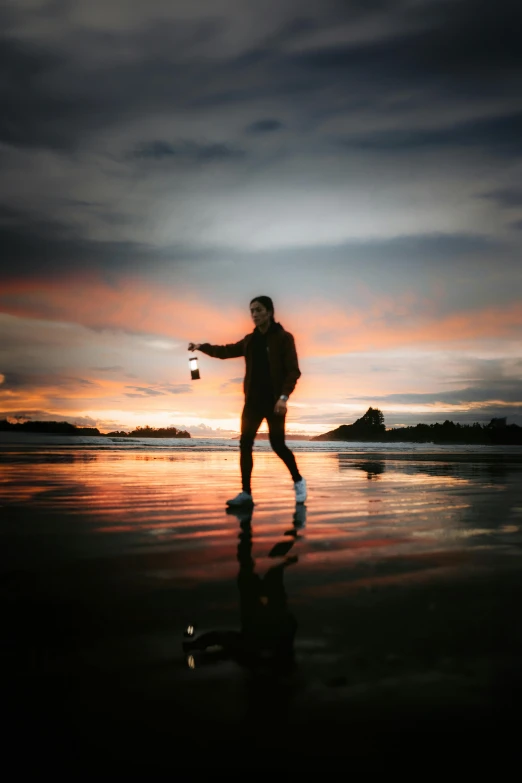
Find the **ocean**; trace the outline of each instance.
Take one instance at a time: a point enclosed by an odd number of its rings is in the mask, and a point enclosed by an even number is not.
[[[41,433],[16,433],[0,432],[0,452],[35,450],[48,447],[53,448],[105,451],[147,451],[154,452],[217,451],[239,451],[239,439],[171,438],[133,438],[97,436],[69,436]],[[341,453],[378,453],[384,455],[405,454],[420,455],[425,454],[452,455],[456,454],[469,455],[522,455],[522,446],[500,446],[457,444],[442,444],[402,442],[392,443],[345,441],[308,441],[288,439],[286,442],[293,451],[316,453],[326,452]],[[270,452],[271,448],[268,440],[255,440],[254,451]]]

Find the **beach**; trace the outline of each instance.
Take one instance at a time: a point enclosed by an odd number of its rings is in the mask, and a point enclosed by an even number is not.
[[[34,750],[19,763],[61,766],[81,757],[84,768],[125,770],[240,769],[248,756],[261,768],[278,758],[299,766],[339,759],[401,758],[418,751],[436,755],[480,753],[504,759],[520,758],[510,711],[521,695],[522,501],[522,449],[380,448],[378,444],[294,444],[299,467],[309,484],[307,504],[296,507],[291,479],[268,445],[255,445],[252,512],[227,513],[225,502],[239,490],[238,444],[153,443],[98,445],[91,439],[0,441],[1,589],[4,622],[3,670],[10,715],[10,745],[27,744]]]

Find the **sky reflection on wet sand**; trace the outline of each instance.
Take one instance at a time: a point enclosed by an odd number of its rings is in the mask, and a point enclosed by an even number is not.
[[[450,464],[440,461],[363,460],[345,455],[299,453],[299,465],[308,482],[309,496],[306,505],[306,533],[300,544],[300,570],[316,562],[320,552],[325,570],[330,562],[352,564],[354,560],[460,549],[468,550],[484,545],[501,547],[519,544],[522,515],[521,463],[496,464],[465,461]],[[6,513],[13,508],[26,515],[26,534],[36,537],[44,532],[40,525],[30,526],[31,515],[47,514],[81,519],[82,538],[89,534],[89,556],[105,551],[104,535],[111,538],[120,552],[168,548],[181,569],[188,574],[191,566],[182,567],[190,549],[198,550],[204,562],[217,556],[223,546],[234,547],[237,536],[237,519],[226,514],[226,499],[236,493],[239,483],[237,455],[220,453],[159,454],[57,452],[51,461],[32,452],[12,465],[6,452],[3,456],[0,502]],[[253,515],[254,540],[263,552],[291,523],[294,510],[293,487],[284,467],[273,454],[256,454],[253,481],[255,505]],[[64,536],[74,539],[80,532],[70,523]]]
[[[466,460],[370,458],[361,455],[298,453],[298,464],[310,487],[306,507],[295,507],[291,480],[275,454],[255,454],[253,492],[256,503],[252,513],[227,513],[224,502],[238,490],[238,455],[224,452],[156,453],[56,451],[46,454],[1,452],[0,499],[3,551],[2,578],[10,599],[7,613],[20,640],[15,656],[23,678],[24,655],[44,660],[37,670],[44,679],[83,676],[82,715],[96,709],[95,698],[119,703],[110,678],[116,677],[126,695],[139,686],[142,699],[176,702],[195,714],[210,708],[225,721],[240,723],[246,711],[268,709],[264,696],[250,688],[260,675],[257,667],[241,648],[246,626],[273,605],[270,622],[282,628],[285,665],[296,662],[298,682],[284,702],[297,722],[315,719],[348,720],[344,708],[373,709],[377,703],[431,705],[444,693],[449,702],[491,708],[492,684],[519,658],[521,645],[515,629],[521,592],[522,461]],[[184,650],[181,632],[189,623],[214,642],[206,650]],[[152,729],[141,711],[135,715],[143,733]],[[229,629],[224,636],[205,635],[204,629]],[[103,691],[97,691],[91,677],[105,677]],[[281,673],[271,670],[270,683],[280,682]],[[171,719],[160,708],[164,727]]]

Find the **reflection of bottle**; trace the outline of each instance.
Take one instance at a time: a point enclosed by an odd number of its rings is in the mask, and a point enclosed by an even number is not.
[[[198,362],[197,357],[191,357],[189,360],[189,364],[191,372],[191,380],[200,379],[200,375],[198,366]]]

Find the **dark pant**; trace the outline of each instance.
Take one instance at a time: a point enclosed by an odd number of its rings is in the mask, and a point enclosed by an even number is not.
[[[266,418],[269,430],[269,439],[272,449],[284,462],[291,474],[293,480],[297,481],[301,479],[293,452],[285,445],[285,415],[274,414],[275,403],[270,400],[264,403],[246,402],[242,413],[240,447],[240,461],[242,480],[242,489],[251,494],[251,478],[253,463],[252,451],[255,438],[262,421]]]

